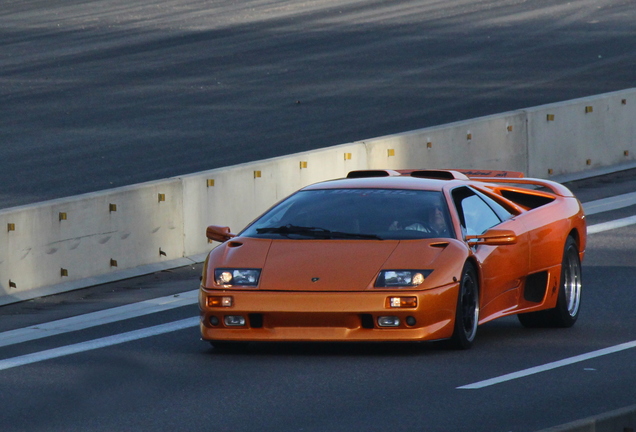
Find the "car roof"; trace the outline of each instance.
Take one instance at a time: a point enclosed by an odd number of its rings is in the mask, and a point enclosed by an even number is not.
[[[363,188],[407,189],[441,191],[451,183],[455,185],[468,183],[466,181],[456,180],[444,180],[429,178],[421,178],[404,175],[395,175],[397,176],[375,177],[367,177],[349,178],[325,181],[308,186],[301,190],[336,189]]]

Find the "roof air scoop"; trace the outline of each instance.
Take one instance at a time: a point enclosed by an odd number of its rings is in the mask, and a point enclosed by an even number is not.
[[[385,177],[398,176],[401,174],[397,171],[386,169],[388,170],[360,170],[352,171],[348,173],[347,178],[351,179],[356,178],[362,178]]]
[[[417,170],[410,172],[410,176],[420,178],[426,178],[442,180],[453,180],[457,179],[464,180],[468,180],[468,177],[464,174],[457,171],[449,170]]]

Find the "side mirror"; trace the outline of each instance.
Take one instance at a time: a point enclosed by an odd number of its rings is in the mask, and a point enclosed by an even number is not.
[[[485,245],[490,245],[494,246],[503,245],[511,245],[517,243],[517,237],[514,231],[510,230],[495,229],[491,229],[480,235],[469,235],[465,237],[466,240],[470,246]]]
[[[206,237],[210,240],[221,242],[224,242],[236,236],[236,234],[231,233],[229,227],[216,226],[208,226],[206,230]]]

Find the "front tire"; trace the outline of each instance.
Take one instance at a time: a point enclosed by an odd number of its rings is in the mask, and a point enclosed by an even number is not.
[[[473,265],[467,262],[463,269],[456,309],[454,331],[450,341],[452,348],[465,350],[471,348],[476,336],[479,318],[479,285],[476,271]]]
[[[518,315],[519,320],[523,326],[531,328],[544,328],[548,327],[567,328],[572,327],[577,320],[580,312],[581,295],[582,287],[582,272],[580,259],[576,242],[572,237],[568,237],[564,249],[561,273],[561,279],[556,307],[552,309],[536,312],[527,313]]]

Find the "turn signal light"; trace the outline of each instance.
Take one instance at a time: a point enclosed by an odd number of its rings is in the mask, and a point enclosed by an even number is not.
[[[386,300],[388,300],[388,307],[393,308],[417,308],[417,297],[390,297]]]
[[[207,306],[210,307],[231,307],[233,304],[233,297],[229,296],[208,296],[207,299]]]

